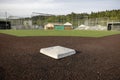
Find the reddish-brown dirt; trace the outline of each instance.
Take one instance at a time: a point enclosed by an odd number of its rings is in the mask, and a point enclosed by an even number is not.
[[[103,37],[99,38],[79,37],[17,37],[4,34],[0,34],[0,80],[120,80],[120,34],[116,35]],[[56,46],[57,45],[63,46],[65,47],[72,48],[76,50],[77,54],[67,57],[57,60],[54,59],[44,55],[39,52],[40,49],[46,47],[52,46]]]

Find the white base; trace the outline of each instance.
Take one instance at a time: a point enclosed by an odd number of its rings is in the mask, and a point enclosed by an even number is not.
[[[53,58],[58,59],[68,56],[69,56],[76,53],[74,49],[72,49],[60,46],[54,46],[52,47],[44,48],[40,49],[40,53],[44,54]]]

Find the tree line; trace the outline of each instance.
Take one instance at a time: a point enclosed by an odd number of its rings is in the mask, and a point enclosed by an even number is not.
[[[113,20],[120,21],[120,9],[116,10],[110,10],[95,12],[91,12],[90,14],[86,13],[75,13],[73,12],[69,14],[65,15],[55,15],[49,16],[45,15],[47,16],[43,15],[45,16],[41,15],[33,16],[30,18],[25,18],[22,20],[32,20],[32,24],[35,25],[43,26],[44,25],[48,23],[63,23],[61,24],[68,22],[72,23],[74,27],[76,27],[81,24],[85,22],[85,20],[90,20],[91,22],[91,19],[102,18],[106,18],[110,20]]]

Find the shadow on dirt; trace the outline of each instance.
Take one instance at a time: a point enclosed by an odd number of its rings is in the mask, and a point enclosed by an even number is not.
[[[5,80],[5,69],[2,67],[0,67],[0,80]]]
[[[76,54],[79,54],[83,52],[81,51],[75,50],[76,52]]]

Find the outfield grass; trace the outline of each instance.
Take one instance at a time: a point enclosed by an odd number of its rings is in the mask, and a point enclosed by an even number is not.
[[[120,34],[120,31],[87,31],[73,30],[0,30],[0,33],[2,33],[18,36],[75,36],[90,37],[101,37],[110,35],[119,34]]]

